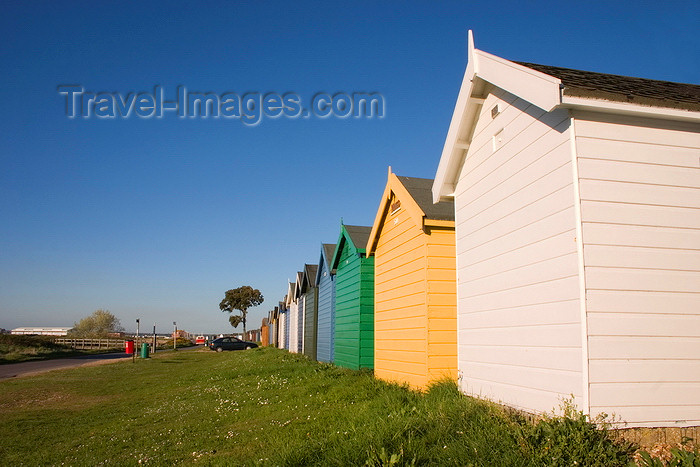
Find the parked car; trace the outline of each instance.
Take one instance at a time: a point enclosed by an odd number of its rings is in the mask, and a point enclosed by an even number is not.
[[[243,341],[235,337],[221,337],[216,339],[215,339],[209,344],[209,348],[215,351],[220,352],[224,350],[246,350],[259,347],[256,343],[251,342]]]

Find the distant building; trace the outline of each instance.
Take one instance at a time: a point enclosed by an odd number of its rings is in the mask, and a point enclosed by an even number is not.
[[[179,339],[191,339],[191,335],[190,333],[180,329],[179,330],[178,328],[176,337]],[[170,337],[172,338],[175,337],[175,332],[173,332]]]
[[[73,327],[20,327],[12,330],[10,334],[17,335],[41,335],[62,336],[66,336]]]

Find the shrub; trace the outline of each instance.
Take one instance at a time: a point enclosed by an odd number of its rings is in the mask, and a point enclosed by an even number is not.
[[[610,436],[609,427],[605,416],[599,418],[593,423],[581,412],[575,409],[571,401],[564,401],[561,407],[563,415],[559,416],[547,416],[535,423],[525,421],[521,418],[518,422],[520,426],[520,432],[528,453],[536,465],[551,466],[594,465],[617,466],[627,466],[635,449],[631,443],[615,440]]]
[[[0,363],[11,363],[29,360],[42,359],[53,355],[60,356],[72,352],[71,348],[54,343],[54,337],[49,336],[16,335],[4,334],[0,334]]]
[[[670,458],[666,460],[654,457],[646,451],[641,450],[636,454],[637,465],[644,467],[700,467],[700,450],[696,447],[691,450],[684,445],[682,449],[674,448],[670,449]]]

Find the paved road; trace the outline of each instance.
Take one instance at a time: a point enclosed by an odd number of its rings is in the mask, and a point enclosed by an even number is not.
[[[131,355],[121,352],[116,353],[89,355],[85,355],[67,358],[56,359],[40,361],[34,361],[0,365],[0,380],[40,373],[57,369],[69,368],[82,366],[108,363],[131,358]]]

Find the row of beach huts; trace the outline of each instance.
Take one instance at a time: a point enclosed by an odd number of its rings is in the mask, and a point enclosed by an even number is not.
[[[687,427],[700,425],[700,86],[643,79],[509,61],[474,48],[470,32],[468,64],[434,179],[405,177],[390,173],[372,226],[341,225],[335,244],[322,244],[318,256],[300,269],[281,300],[263,321],[262,343],[351,369],[372,368],[376,377],[422,390],[443,377],[457,380],[461,391],[530,412],[549,412],[568,397],[588,415],[614,414],[629,427]]]
[[[306,355],[313,359],[353,369],[372,368],[378,377],[407,383],[416,388],[425,389],[430,383],[442,378],[457,379],[456,332],[455,255],[454,209],[451,201],[432,204],[431,189],[433,180],[397,176],[391,172],[374,227],[345,225],[341,223],[339,236],[336,244],[322,244],[317,262],[304,265],[303,270],[296,273],[296,281],[288,283],[287,294],[263,323],[263,343]]]

